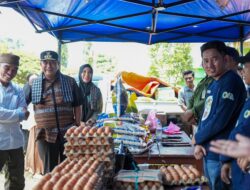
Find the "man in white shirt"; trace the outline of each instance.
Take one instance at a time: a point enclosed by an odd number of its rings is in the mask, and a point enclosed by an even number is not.
[[[23,135],[20,126],[20,122],[28,118],[29,114],[26,107],[27,107],[23,90],[11,81],[16,75],[18,70],[19,62],[19,57],[13,54],[0,54],[0,172],[6,163],[6,181],[4,186],[6,190],[20,190],[24,189],[24,166],[23,143]]]

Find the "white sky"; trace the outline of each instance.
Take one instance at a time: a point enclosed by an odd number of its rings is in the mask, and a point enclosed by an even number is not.
[[[24,51],[32,53],[39,56],[40,52],[44,50],[57,50],[57,40],[49,34],[45,33],[37,34],[32,26],[27,19],[22,16],[11,9],[7,8],[0,7],[0,22],[1,26],[0,31],[0,38],[11,38],[17,40],[19,39],[24,45]],[[148,52],[150,46],[137,43],[116,43],[100,42],[96,43],[92,42],[95,54],[104,54],[109,57],[115,57],[118,63],[118,70],[123,70],[135,72],[139,74],[145,75],[147,72],[150,65],[149,50]],[[69,55],[69,67],[79,67],[83,62],[82,45],[81,41],[76,43],[68,43]],[[200,65],[201,60],[199,50],[200,44],[192,44],[192,54],[195,66]]]

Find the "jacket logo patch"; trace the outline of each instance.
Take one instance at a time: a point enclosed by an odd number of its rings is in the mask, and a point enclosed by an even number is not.
[[[244,113],[244,118],[247,119],[250,115],[250,110],[246,110]]]
[[[234,95],[232,93],[228,92],[224,91],[226,92],[223,92],[222,97],[224,99],[229,99],[234,101]]]
[[[214,97],[211,96],[207,97],[207,98],[205,102],[205,108],[203,113],[202,120],[203,121],[207,119],[210,113],[212,105],[213,99],[213,98]]]

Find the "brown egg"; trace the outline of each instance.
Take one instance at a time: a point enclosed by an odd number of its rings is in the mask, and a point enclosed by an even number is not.
[[[82,134],[84,136],[86,136],[89,130],[89,127],[85,127],[84,129],[83,127]]]
[[[88,154],[86,154],[84,158],[87,160],[89,160],[90,159],[92,155]]]
[[[83,160],[84,156],[83,154],[80,154],[77,156],[78,160]]]
[[[90,167],[87,171],[87,173],[91,176],[95,171],[96,170],[92,167]]]
[[[46,175],[45,173],[45,177],[44,175],[41,180],[37,183],[33,189],[34,190],[42,190],[43,187],[47,181],[49,181],[52,176],[51,173],[47,173]]]
[[[69,141],[70,145],[74,145],[75,141],[73,138],[69,138],[71,139]]]
[[[75,128],[74,132],[74,136],[78,136],[81,132],[81,128]]]
[[[188,180],[188,176],[185,174],[184,174],[180,177],[184,180],[182,181],[187,181]]]
[[[109,152],[111,148],[110,145],[106,145],[105,147],[105,151],[108,152]]]
[[[93,143],[94,145],[98,144],[98,139],[94,137],[93,139]]]
[[[59,165],[57,166],[53,169],[51,173],[54,175],[56,173],[60,172],[63,168],[63,166]]]
[[[106,143],[106,139],[105,138],[101,138],[101,144],[105,144]]]
[[[104,132],[105,136],[107,136],[111,134],[111,128],[107,126],[105,126]]]
[[[91,145],[89,146],[89,150],[91,153],[95,150],[95,146]]]
[[[150,190],[153,186],[155,184],[151,181],[148,181],[147,184],[147,185],[149,188]]]
[[[44,185],[42,190],[53,190],[54,183],[50,181],[47,181]]]
[[[104,129],[103,127],[99,128],[98,128],[96,132],[96,133],[99,137],[102,133]]]
[[[97,129],[96,127],[92,127],[89,131],[89,135],[92,136],[96,133]]]
[[[66,136],[70,136],[74,131],[75,127],[72,127],[68,129],[66,133]]]
[[[84,140],[82,138],[78,138],[78,144],[81,145],[82,145]]]
[[[91,140],[90,136],[89,138],[88,136],[85,140],[86,144],[89,144]]]
[[[61,176],[59,172],[56,173],[55,172],[50,180],[53,184],[57,184],[56,183],[60,178]]]

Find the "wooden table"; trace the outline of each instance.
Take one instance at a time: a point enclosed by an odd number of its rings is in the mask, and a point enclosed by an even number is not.
[[[202,160],[196,160],[193,155],[194,150],[194,146],[176,147],[163,147],[159,142],[159,146],[160,152],[158,150],[156,142],[152,147],[151,150],[143,154],[139,155],[134,155],[135,161],[139,164],[146,164],[144,163],[153,164],[189,164],[193,165],[202,173],[203,173],[203,169]],[[183,131],[181,135],[182,139],[186,142],[190,142],[191,144],[191,140]]]

